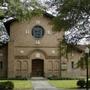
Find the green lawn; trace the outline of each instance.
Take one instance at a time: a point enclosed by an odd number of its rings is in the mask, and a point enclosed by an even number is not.
[[[30,88],[31,90],[32,86],[32,85],[30,80],[10,80],[8,81],[12,81],[14,84],[14,88],[19,89],[23,89]],[[0,82],[2,82],[7,81],[7,80],[0,80]]]
[[[48,82],[52,85],[58,88],[67,88],[68,89],[73,88],[77,88],[77,84],[76,86],[77,80],[49,80]]]

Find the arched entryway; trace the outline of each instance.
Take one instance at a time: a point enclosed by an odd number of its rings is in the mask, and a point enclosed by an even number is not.
[[[40,59],[33,59],[32,62],[32,75],[33,77],[37,77],[44,76],[44,60]]]

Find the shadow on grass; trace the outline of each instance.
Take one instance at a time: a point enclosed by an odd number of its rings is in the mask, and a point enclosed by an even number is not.
[[[22,89],[17,89],[19,88],[13,90],[31,90],[33,89],[29,88],[24,89],[26,88]]]
[[[73,88],[67,88],[70,90],[75,90],[73,89],[78,90],[86,90],[86,87],[80,88],[82,87],[77,87]],[[90,88],[88,88],[89,90],[90,90]]]

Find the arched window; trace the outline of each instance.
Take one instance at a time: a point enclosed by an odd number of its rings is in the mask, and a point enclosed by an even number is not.
[[[27,61],[23,61],[22,68],[23,71],[27,71],[28,69],[28,62]]]
[[[17,71],[21,71],[21,61],[17,61],[16,64],[16,69]]]
[[[16,77],[21,77],[21,63],[22,65],[21,61],[17,61],[16,64]]]
[[[44,35],[44,28],[38,25],[37,25],[33,27],[32,30],[32,35],[33,37],[38,39],[43,37]]]

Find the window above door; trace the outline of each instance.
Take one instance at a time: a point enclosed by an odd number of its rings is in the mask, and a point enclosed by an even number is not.
[[[41,26],[37,25],[33,27],[32,30],[32,36],[37,39],[39,39],[43,37],[45,32],[44,28]]]

